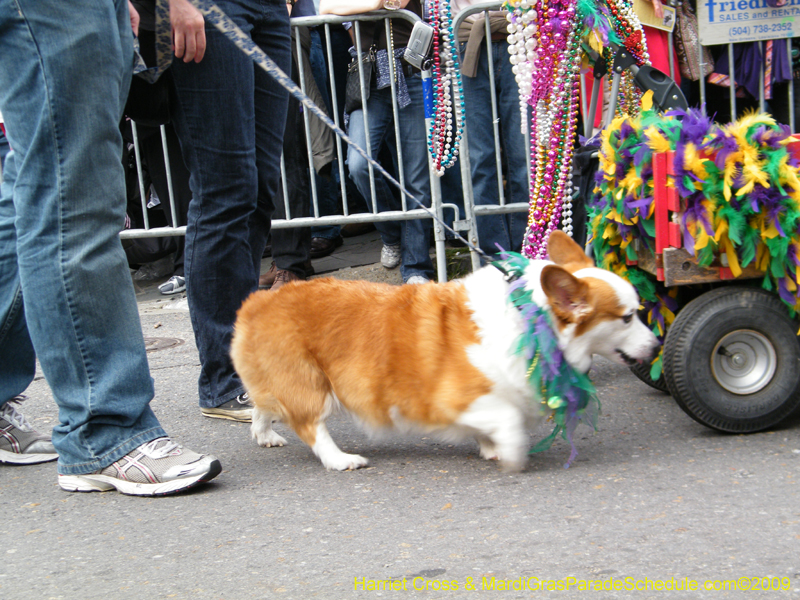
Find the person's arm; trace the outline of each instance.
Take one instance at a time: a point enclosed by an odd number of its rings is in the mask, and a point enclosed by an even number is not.
[[[654,10],[655,17],[662,20],[664,16],[663,7],[661,0],[651,0]]]
[[[360,14],[384,8],[385,0],[357,0],[353,1],[343,0],[321,0],[319,10],[320,14],[350,15],[355,14]],[[405,8],[410,0],[399,0],[399,8]]]
[[[176,57],[182,58],[184,62],[200,62],[205,54],[206,46],[206,40],[203,15],[187,0],[170,0],[170,20],[172,27],[174,52]]]
[[[138,33],[140,21],[140,17],[137,11],[130,0],[128,2],[129,6],[130,20],[133,33],[134,36],[138,37]]]

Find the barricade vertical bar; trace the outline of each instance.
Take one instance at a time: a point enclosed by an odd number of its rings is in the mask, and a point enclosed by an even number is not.
[[[464,216],[470,227],[466,233],[467,240],[475,247],[479,247],[479,234],[477,228],[476,218],[473,210],[474,202],[474,191],[472,185],[471,166],[468,148],[469,144],[468,139],[468,128],[464,122],[461,142],[462,148],[459,154],[459,163],[461,174],[463,192],[464,208]],[[471,263],[473,271],[481,267],[479,254],[474,250],[470,248]]]
[[[392,106],[398,167],[397,177],[402,187],[405,188],[405,173],[400,131],[399,122],[399,108],[397,94],[397,80],[396,63],[393,56],[389,56],[390,87],[392,94]],[[385,18],[384,25],[386,39],[389,40],[393,38],[391,29],[392,25],[390,18]],[[407,201],[405,194],[401,192],[401,208],[404,213],[408,210]],[[392,43],[390,54],[395,50]]]
[[[368,156],[372,157],[376,156],[372,153],[369,131],[369,126],[367,102],[365,96],[366,86],[370,85],[369,81],[365,81],[362,60],[362,47],[360,27],[360,21],[354,19],[353,26],[355,33],[355,41],[362,103],[362,113],[365,136],[365,150]],[[368,168],[372,209],[373,215],[378,213],[376,192],[374,176],[374,169],[372,164],[368,163]]]
[[[697,47],[698,57],[698,62],[700,66],[699,89],[702,114],[707,117],[705,78],[704,71],[705,64],[702,45],[698,43]]]
[[[433,223],[436,253],[437,273],[438,282],[447,282],[447,275],[444,231],[438,222]],[[439,219],[442,219],[441,198],[441,182],[436,172],[431,153],[426,150],[426,154],[429,170],[429,176],[431,191],[431,208]],[[433,89],[430,69],[421,70],[423,88],[425,124],[426,130],[430,132],[434,116],[433,107]]]
[[[491,25],[488,12],[484,12],[485,40],[487,51],[487,57],[489,81],[492,115],[493,133],[494,137],[499,206],[505,206],[505,197],[503,183],[501,153],[499,135],[499,120],[496,93],[496,85],[495,81],[491,31]]]
[[[730,91],[730,97],[731,119],[732,121],[736,119],[737,112],[736,107],[736,92],[735,69],[733,46],[733,44],[729,42],[728,47],[729,69]]]
[[[333,114],[332,118],[334,122],[338,127],[342,127],[339,117],[339,111],[335,77],[333,69],[333,53],[331,39],[331,29],[329,23],[325,23],[324,26],[326,41],[326,46],[328,73],[331,93],[330,93],[332,109]],[[346,176],[344,168],[343,141],[339,136],[335,136],[340,182],[339,180],[342,202],[343,212],[344,216],[349,216],[349,208],[347,200],[346,183]]]
[[[792,77],[788,83],[788,91],[789,123],[790,129],[793,134],[796,131],[795,126],[794,99],[794,69],[791,69]],[[791,68],[792,62],[792,39],[788,38],[786,41],[787,55],[787,61]]]
[[[766,112],[765,97],[766,76],[764,63],[765,53],[765,46],[764,42],[758,41],[759,52],[762,58],[762,59],[759,63],[759,79],[760,83],[759,90],[759,112]]]
[[[170,215],[171,213],[173,227],[178,227],[179,222],[177,218],[176,205],[174,195],[170,161],[168,152],[166,132],[166,125],[160,125],[160,131],[162,146],[162,150],[164,158],[168,191],[170,207]]]
[[[310,188],[312,198],[313,214],[315,218],[319,218],[318,194],[316,183],[316,173],[314,164],[312,143],[310,129],[310,115],[302,106],[298,107],[303,111],[304,130],[305,136],[308,163]],[[302,92],[307,95],[307,91],[305,79],[304,56],[302,49],[301,31],[299,27],[293,27],[295,34],[299,85]]]
[[[131,126],[134,145],[134,151],[140,195],[141,209],[142,207],[144,229],[146,230],[150,229],[147,207],[146,191],[144,187],[143,171],[139,145],[138,130],[136,123],[131,119]]]
[[[285,211],[285,220],[289,221],[292,217],[289,203],[288,188],[287,180],[286,176],[284,155],[285,154],[281,153],[280,163],[280,167],[281,185],[283,192],[283,196]]]

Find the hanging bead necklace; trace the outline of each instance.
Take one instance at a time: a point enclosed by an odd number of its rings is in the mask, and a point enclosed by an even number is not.
[[[508,12],[509,52],[520,91],[520,102],[524,124],[527,120],[527,105],[531,106],[530,140],[531,144],[530,210],[527,229],[523,242],[523,253],[530,258],[544,258],[546,254],[546,243],[550,233],[557,227],[560,216],[564,219],[564,230],[571,234],[572,226],[571,196],[572,192],[572,155],[579,100],[578,78],[580,74],[581,46],[576,0],[508,0],[504,6]]]
[[[438,175],[443,175],[446,168],[450,167],[456,162],[463,133],[463,124],[465,117],[465,108],[462,78],[458,58],[452,15],[449,0],[433,0],[431,4],[432,17],[431,22],[435,30],[433,38],[433,61],[432,73],[433,85],[434,117],[431,123],[428,138],[429,149]],[[456,97],[454,102],[451,91],[455,88]]]
[[[650,65],[650,59],[643,27],[633,8],[632,0],[604,0],[610,25],[638,65]],[[616,105],[617,109],[615,115],[620,116],[626,115],[634,118],[639,115],[641,108],[641,99],[642,93],[634,83],[632,74],[626,70],[622,74],[619,97]],[[610,65],[614,58],[610,48],[604,48],[604,56]]]

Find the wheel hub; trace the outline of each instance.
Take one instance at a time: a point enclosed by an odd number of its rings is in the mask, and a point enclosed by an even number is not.
[[[764,388],[772,379],[777,368],[777,355],[771,341],[760,332],[751,330],[737,330],[726,335],[717,344],[712,355],[712,372],[717,382],[729,392],[741,395],[752,394]]]

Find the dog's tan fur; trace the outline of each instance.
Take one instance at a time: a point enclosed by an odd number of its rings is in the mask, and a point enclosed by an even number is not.
[[[279,293],[257,292],[245,303],[238,316],[232,352],[234,363],[255,405],[285,421],[307,445],[314,447],[318,416],[325,412],[326,399],[332,391],[342,405],[373,427],[386,427],[392,425],[392,406],[407,421],[435,426],[450,424],[475,398],[487,393],[492,384],[469,363],[465,349],[478,342],[477,330],[466,307],[464,288],[456,282],[445,285],[404,286],[320,279],[299,285],[286,285]]]

